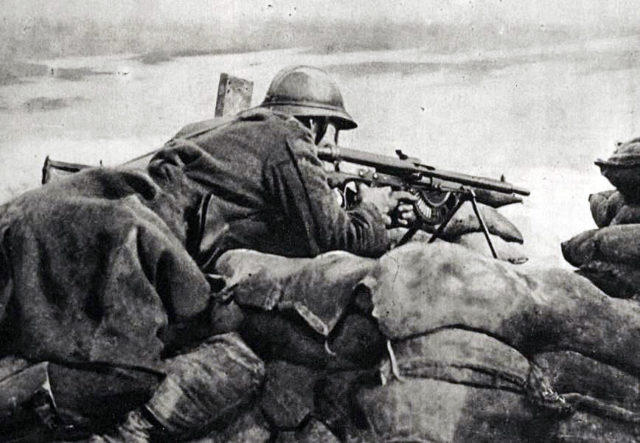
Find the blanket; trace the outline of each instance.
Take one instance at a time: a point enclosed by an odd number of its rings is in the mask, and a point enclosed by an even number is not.
[[[0,355],[18,355],[33,361],[49,361],[65,363],[103,363],[156,368],[163,354],[170,345],[170,326],[196,320],[207,311],[210,290],[206,279],[185,248],[192,213],[197,211],[199,195],[176,167],[154,177],[143,171],[119,169],[97,168],[84,171],[29,192],[0,207],[0,330],[3,338],[0,342]]]

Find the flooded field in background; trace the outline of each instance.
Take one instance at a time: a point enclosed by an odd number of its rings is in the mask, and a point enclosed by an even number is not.
[[[501,210],[523,230],[526,249],[535,260],[554,265],[563,263],[558,243],[594,225],[589,213],[588,194],[610,188],[592,162],[611,153],[615,142],[640,135],[640,77],[639,38],[631,37],[552,46],[537,46],[513,50],[447,54],[433,54],[420,49],[322,54],[305,49],[295,49],[237,54],[184,56],[179,58],[126,55],[38,60],[34,74],[6,80],[0,87],[0,202],[39,184],[41,167],[46,157],[78,163],[116,165],[158,147],[186,123],[213,117],[219,73],[225,72],[254,81],[254,104],[259,104],[273,75],[282,67],[293,64],[312,64],[327,69],[340,84],[348,110],[360,124],[357,130],[342,134],[343,145],[390,155],[398,148],[440,168],[497,178],[503,173],[510,182],[530,188],[532,195],[525,203]]]

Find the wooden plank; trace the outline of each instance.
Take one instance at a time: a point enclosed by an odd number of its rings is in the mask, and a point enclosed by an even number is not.
[[[253,88],[253,82],[232,76],[226,73],[221,73],[219,81],[217,99],[215,111],[215,117],[220,117],[235,114],[250,107]]]

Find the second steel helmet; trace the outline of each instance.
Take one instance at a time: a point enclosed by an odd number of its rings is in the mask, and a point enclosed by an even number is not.
[[[338,129],[352,129],[358,126],[344,108],[343,98],[335,81],[324,71],[318,68],[307,66],[296,66],[283,69],[273,79],[268,89],[265,99],[260,106],[299,117],[328,117]]]

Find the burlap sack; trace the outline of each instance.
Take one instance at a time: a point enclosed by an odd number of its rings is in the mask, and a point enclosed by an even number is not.
[[[296,317],[275,312],[266,312],[254,311],[246,313],[246,318],[240,329],[241,336],[254,351],[264,360],[283,360],[292,363],[317,368],[340,369],[342,370],[369,367],[374,365],[379,361],[384,350],[384,338],[378,329],[374,319],[359,313],[348,314],[336,327],[330,336],[326,338],[315,332],[305,323]]]
[[[490,239],[499,259],[514,264],[521,264],[527,262],[528,258],[524,253],[524,249],[522,245],[514,242],[507,242],[498,236],[490,235]],[[463,235],[451,241],[466,247],[487,257],[493,257],[491,250],[483,233],[477,232]]]
[[[167,376],[144,407],[158,426],[150,432],[154,440],[186,439],[204,433],[217,426],[217,421],[227,419],[249,403],[261,384],[264,376],[264,364],[242,341],[235,333],[214,336],[194,350],[169,360],[165,364]]]
[[[622,263],[616,263],[594,260],[586,263],[581,266],[577,272],[587,278],[608,295],[612,297],[621,298],[632,298],[637,300],[640,295],[640,269],[639,267]]]
[[[526,392],[530,369],[527,359],[509,346],[483,334],[457,329],[445,329],[430,335],[404,340],[393,344],[395,362],[386,364],[381,374],[388,384],[362,389],[358,395],[358,401],[374,433],[380,441],[489,442],[538,441],[533,420],[537,410],[527,398]],[[401,380],[397,380],[389,369],[396,365]]]
[[[620,192],[616,190],[608,190],[588,195],[588,199],[592,216],[595,222],[598,227],[604,227],[609,225],[619,210],[624,204],[624,198]]]
[[[640,380],[634,376],[626,372],[578,353],[570,351],[556,351],[536,354],[531,358],[532,362],[539,366],[553,389],[560,394],[577,393],[599,399],[605,402],[631,410],[640,410]]]
[[[605,227],[611,225],[631,224],[640,223],[640,203],[628,201],[618,190],[611,190],[589,195],[589,200],[591,212],[595,222],[598,227]]]
[[[637,240],[640,235],[640,224],[624,224],[586,231],[562,243],[562,252],[565,259],[571,264],[578,267],[595,260],[607,262],[623,263],[631,265],[640,265],[640,244]]]
[[[314,409],[314,387],[317,381],[322,375],[320,371],[310,368],[281,361],[275,361],[267,364],[264,386],[261,393],[260,406],[265,416],[274,428],[281,430],[293,430],[299,427],[312,413]]]
[[[636,138],[624,143],[618,143],[614,153],[606,160],[597,159],[594,163],[599,166],[603,175],[621,192],[632,199],[637,201],[640,196],[640,138]]]
[[[304,425],[301,428],[294,431],[279,431],[274,441],[276,443],[340,443],[340,440],[321,422],[312,418]]]
[[[374,306],[373,313],[383,334],[395,340],[422,334],[444,327],[459,326],[497,337],[525,354],[544,348],[574,350],[632,372],[640,372],[640,305],[634,301],[615,299],[607,296],[586,279],[572,272],[559,269],[520,268],[500,261],[483,257],[460,246],[443,242],[438,244],[411,243],[390,252],[380,259],[377,266],[362,282],[362,289],[370,292]]]

